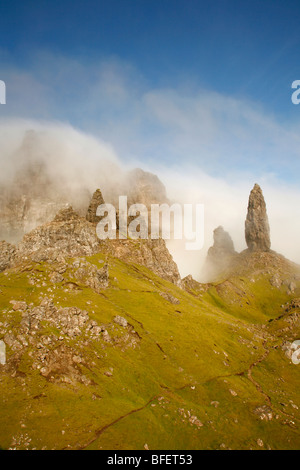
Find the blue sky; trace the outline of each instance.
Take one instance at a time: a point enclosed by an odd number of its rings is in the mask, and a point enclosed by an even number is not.
[[[158,174],[166,186],[168,194],[173,200],[204,203],[206,209],[204,258],[212,240],[212,230],[221,224],[229,231],[238,250],[245,248],[244,224],[248,195],[255,182],[261,184],[267,202],[273,249],[300,263],[300,105],[291,104],[292,82],[300,79],[300,2],[295,0],[104,0],[91,1],[3,0],[0,4],[0,79],[5,81],[7,89],[7,104],[0,106],[0,137],[1,179],[12,160],[11,154],[18,148],[27,129],[37,128],[41,134],[41,151],[52,171],[64,171],[72,180],[89,181],[94,190],[98,183],[98,171],[93,171],[95,160],[102,169],[104,160],[110,159],[123,165],[138,166]],[[187,261],[186,253],[174,257],[185,274],[199,272],[199,258]]]
[[[236,95],[245,95],[262,101],[275,110],[286,112],[291,111],[288,101],[290,83],[299,72],[298,58],[300,42],[299,26],[300,6],[299,1],[267,0],[205,0],[143,0],[49,1],[11,0],[0,4],[0,46],[11,55],[10,59],[17,63],[30,64],[32,51],[44,50],[85,61],[92,61],[114,56],[133,64],[153,84],[173,84],[183,76],[192,76],[203,86]]]
[[[51,1],[9,0],[0,3],[0,79],[5,80],[7,87],[7,105],[0,107],[0,118],[29,118],[66,122],[111,143],[121,158],[137,160],[146,165],[156,163],[197,165],[210,174],[227,177],[237,172],[252,173],[258,178],[275,178],[298,184],[300,165],[299,129],[300,125],[300,107],[291,103],[291,82],[300,78],[300,32],[299,28],[300,6],[299,1],[249,0],[143,0]]]

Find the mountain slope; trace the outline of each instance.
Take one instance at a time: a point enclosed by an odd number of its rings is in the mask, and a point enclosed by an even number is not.
[[[300,372],[289,356],[289,344],[300,336],[299,305],[294,299],[300,297],[298,269],[280,258],[282,265],[275,269],[258,254],[242,254],[245,266],[226,274],[218,282],[200,286],[189,292],[161,278],[144,266],[119,260],[106,252],[78,258],[61,257],[57,260],[33,262],[32,258],[0,273],[0,338],[7,344],[7,363],[0,366],[0,401],[0,448],[71,449],[282,449],[297,449],[300,443],[299,423],[300,419],[299,400]],[[275,287],[272,283],[277,272],[280,278]],[[293,291],[284,283],[293,281]]]

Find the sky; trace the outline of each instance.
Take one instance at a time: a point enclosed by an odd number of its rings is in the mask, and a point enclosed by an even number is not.
[[[87,65],[114,57],[135,66],[152,87],[174,86],[182,80],[192,77],[198,86],[238,97],[246,97],[266,104],[269,110],[289,116],[292,112],[289,100],[291,83],[299,72],[298,58],[299,44],[299,22],[300,6],[298,1],[261,0],[127,0],[47,1],[12,0],[0,3],[0,31],[2,58],[12,64],[29,69],[33,66],[32,61],[35,53],[49,51],[54,55],[71,58]]]
[[[292,251],[300,235],[299,211],[300,147],[300,106],[292,103],[292,82],[300,79],[300,2],[293,0],[119,0],[53,1],[12,0],[0,2],[0,79],[6,83],[6,105],[0,105],[0,124],[2,128],[0,150],[10,146],[4,142],[8,127],[15,129],[16,140],[21,128],[40,126],[49,127],[65,125],[92,142],[95,138],[112,148],[112,154],[125,164],[140,167],[157,173],[165,183],[170,194],[189,198],[192,193],[197,202],[205,202],[213,215],[209,230],[218,219],[234,231],[250,190],[256,181],[263,187],[274,232],[275,247],[284,251],[300,262],[300,250]],[[233,237],[238,247],[243,248],[242,223]],[[279,231],[279,227],[286,227],[286,232]],[[98,158],[92,150],[92,158]]]

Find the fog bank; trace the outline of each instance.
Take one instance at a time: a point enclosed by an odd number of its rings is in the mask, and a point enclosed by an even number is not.
[[[181,275],[192,274],[194,278],[204,281],[202,270],[208,248],[212,245],[213,240],[212,235],[215,228],[220,225],[230,233],[237,251],[245,250],[244,225],[247,211],[248,197],[253,185],[257,182],[262,188],[267,206],[271,232],[272,249],[300,264],[300,210],[299,206],[300,190],[270,177],[263,177],[250,173],[241,175],[233,173],[230,180],[207,174],[197,165],[185,165],[184,161],[175,167],[155,164],[145,166],[140,160],[133,161],[129,164],[122,161],[122,155],[118,154],[111,144],[75,129],[68,124],[11,119],[0,123],[0,156],[1,166],[0,181],[2,196],[4,191],[14,180],[17,173],[20,188],[26,187],[26,168],[30,165],[42,165],[47,178],[41,181],[54,195],[59,190],[72,202],[80,206],[80,201],[85,208],[92,192],[99,187],[107,201],[114,199],[113,195],[120,194],[125,190],[127,171],[136,166],[156,174],[166,187],[168,197],[172,202],[204,204],[205,215],[204,232],[204,246],[199,252],[185,251],[185,241],[167,241],[169,249],[178,265]]]

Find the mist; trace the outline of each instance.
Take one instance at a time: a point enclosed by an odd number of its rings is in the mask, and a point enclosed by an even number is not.
[[[296,188],[283,183],[277,180],[269,180],[249,175],[238,178],[235,183],[212,177],[194,167],[194,170],[185,173],[165,171],[159,174],[166,185],[168,196],[172,199],[176,198],[183,202],[203,203],[205,211],[204,234],[204,247],[198,252],[184,251],[184,243],[174,240],[167,243],[169,249],[178,265],[182,277],[192,273],[194,278],[202,282],[207,280],[206,274],[203,268],[209,247],[213,245],[213,230],[221,225],[230,235],[234,243],[235,251],[240,252],[247,248],[245,237],[245,222],[247,211],[249,194],[256,182],[262,188],[267,207],[267,212],[270,226],[271,242],[271,249],[283,255],[290,260],[300,264],[300,210],[298,201],[300,200],[300,191]]]
[[[66,185],[68,191],[75,192],[83,187],[92,188],[99,184],[106,188],[108,179],[112,185],[117,182],[121,168],[121,164],[111,145],[73,128],[72,126],[60,123],[40,123],[35,121],[13,120],[1,121],[0,132],[0,150],[1,166],[0,183],[11,181],[15,174],[25,166],[39,163],[45,165],[47,174],[52,182],[56,182],[60,185]]]
[[[228,180],[210,175],[196,165],[182,163],[172,167],[157,163],[147,164],[137,160],[130,163],[122,161],[122,156],[114,148],[112,144],[87,133],[74,129],[71,125],[58,122],[40,122],[32,120],[12,119],[0,122],[0,155],[1,167],[0,182],[2,195],[13,183],[17,174],[21,190],[26,182],[26,164],[43,165],[43,170],[46,175],[47,189],[49,198],[59,193],[77,208],[86,209],[90,196],[95,189],[100,188],[107,202],[116,202],[115,197],[126,191],[126,181],[128,171],[138,166],[157,175],[165,186],[168,198],[171,202],[204,204],[205,215],[203,248],[197,252],[185,250],[185,240],[167,240],[167,245],[183,277],[191,273],[194,278],[202,282],[206,280],[203,268],[208,248],[213,244],[213,230],[221,224],[231,235],[235,248],[239,252],[246,248],[244,229],[249,193],[256,182],[262,187],[267,206],[271,232],[272,249],[300,264],[300,210],[298,202],[300,198],[300,190],[273,177],[258,177],[252,173],[242,174],[236,173]]]

